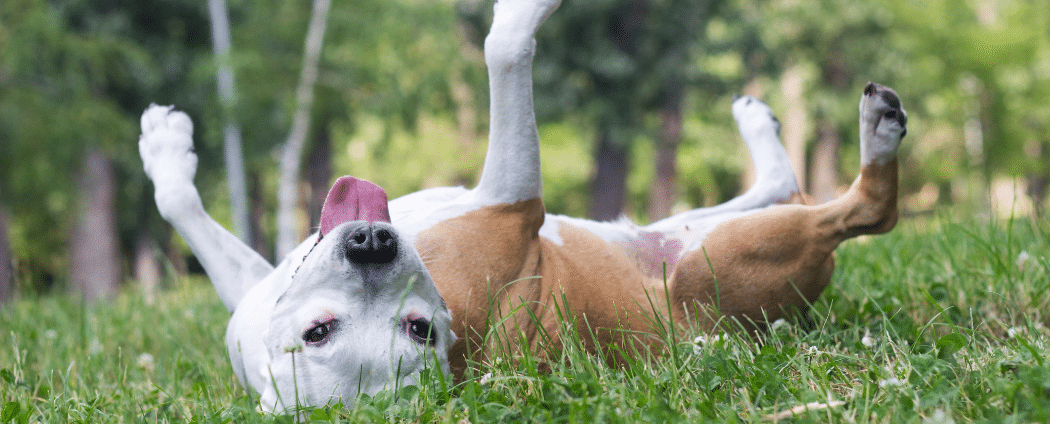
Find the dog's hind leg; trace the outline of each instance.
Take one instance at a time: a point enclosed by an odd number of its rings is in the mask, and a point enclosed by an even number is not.
[[[805,310],[819,295],[830,281],[834,266],[834,252],[841,242],[858,235],[883,233],[892,229],[897,221],[898,148],[906,131],[906,114],[896,93],[886,87],[869,83],[865,88],[860,104],[861,173],[842,197],[820,205],[779,205],[745,216],[721,222],[701,241],[703,249],[690,252],[680,261],[672,280],[673,303],[678,317],[684,323],[703,318],[696,310],[714,304],[722,315],[758,322],[777,319],[789,310]]]
[[[756,181],[745,193],[721,205],[710,209],[722,209],[726,211],[741,211],[759,208],[787,201],[800,193],[795,174],[792,168],[788,155],[779,138],[780,124],[766,104],[752,97],[747,96],[738,98],[734,101],[732,109],[738,128],[752,158],[752,163],[756,173]]]
[[[501,0],[496,3],[493,24],[485,42],[484,50],[490,85],[490,121],[489,144],[481,177],[473,193],[478,204],[509,204],[541,197],[542,187],[540,169],[539,144],[532,95],[532,62],[536,47],[535,34],[541,24],[558,6],[559,0]]]
[[[779,139],[779,123],[768,106],[756,98],[745,96],[734,99],[732,111],[742,138],[751,156],[756,175],[756,181],[746,192],[720,205],[687,211],[654,223],[645,228],[650,231],[665,232],[679,231],[683,227],[717,215],[752,210],[797,199],[800,191],[786,151]]]
[[[139,140],[139,150],[147,176],[153,181],[155,188],[155,200],[160,213],[184,239],[205,270],[226,307],[232,312],[249,288],[273,271],[274,267],[247,245],[216,222],[205,212],[198,192],[193,183],[197,162],[192,140],[193,124],[187,115],[170,107],[151,105],[143,114],[141,120],[142,135]]]

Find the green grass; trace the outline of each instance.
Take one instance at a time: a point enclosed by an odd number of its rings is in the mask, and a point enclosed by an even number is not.
[[[657,359],[636,355],[625,368],[609,368],[597,357],[580,352],[578,340],[571,342],[550,371],[538,371],[533,358],[501,358],[471,368],[466,381],[447,391],[434,376],[424,375],[423,384],[361,398],[354,410],[322,409],[278,417],[255,412],[255,400],[236,382],[222,341],[228,315],[205,281],[194,280],[146,305],[139,293],[127,292],[111,303],[85,307],[66,298],[46,297],[5,305],[0,312],[0,422],[291,422],[313,418],[320,421],[478,422],[503,421],[611,422],[663,421],[772,422],[770,416],[815,401],[819,406],[790,419],[796,422],[920,423],[933,422],[1050,422],[1050,258],[1045,238],[1049,232],[1027,221],[955,224],[949,217],[903,221],[891,234],[848,242],[838,250],[839,265],[832,284],[815,306],[807,323],[779,325],[760,341],[726,334],[694,343],[696,334],[680,337]]]

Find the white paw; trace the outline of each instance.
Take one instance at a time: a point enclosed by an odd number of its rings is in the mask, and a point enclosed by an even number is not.
[[[499,31],[515,32],[520,31],[533,37],[539,27],[560,4],[561,0],[497,0],[494,6],[494,16],[492,28],[493,33]]]
[[[748,96],[743,96],[735,99],[732,105],[732,111],[741,133],[745,141],[749,143],[759,137],[768,136],[778,137],[780,129],[780,123],[766,104],[756,98]]]
[[[896,157],[898,147],[907,131],[907,115],[901,104],[899,96],[891,88],[869,82],[866,86],[859,105],[860,113],[860,128],[861,156],[862,166],[873,162],[882,165]]]
[[[140,121],[142,132],[139,141],[139,150],[146,174],[156,185],[170,183],[191,184],[197,167],[197,157],[194,152],[192,139],[193,125],[189,117],[183,112],[175,111],[173,106],[160,106],[153,104],[143,114]]]

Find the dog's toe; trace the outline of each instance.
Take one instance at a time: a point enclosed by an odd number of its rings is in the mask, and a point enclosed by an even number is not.
[[[144,135],[156,130],[162,126],[168,114],[172,110],[173,106],[162,106],[154,104],[151,104],[143,113],[140,120],[140,124],[142,132]]]
[[[187,114],[181,111],[171,111],[167,117],[167,125],[174,130],[184,132],[192,135],[193,131],[193,123]]]
[[[163,129],[170,129],[192,135],[193,129],[193,125],[191,119],[183,112],[175,110],[173,106],[163,106],[152,104],[143,114],[140,121],[141,128],[143,135],[147,135],[153,132]]]

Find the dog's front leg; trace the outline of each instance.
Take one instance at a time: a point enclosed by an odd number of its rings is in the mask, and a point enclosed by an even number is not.
[[[143,114],[141,120],[142,135],[139,140],[139,150],[147,176],[153,181],[155,188],[155,200],[162,217],[170,223],[186,242],[205,270],[226,307],[232,312],[249,288],[273,271],[274,267],[252,249],[211,218],[204,210],[200,196],[193,183],[197,162],[192,140],[193,124],[187,115],[170,107],[152,105]]]
[[[540,170],[539,143],[533,106],[531,68],[536,45],[535,35],[540,25],[558,7],[559,0],[501,0],[496,3],[493,23],[484,48],[490,87],[490,125],[489,144],[482,175],[474,192],[479,203],[488,204],[512,203],[541,197],[542,184]]]

